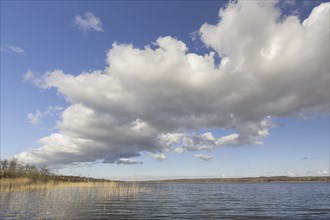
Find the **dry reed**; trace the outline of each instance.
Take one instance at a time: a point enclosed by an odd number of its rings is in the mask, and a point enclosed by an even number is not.
[[[15,179],[0,179],[1,183],[0,198],[0,218],[5,217],[20,219],[45,219],[45,216],[50,219],[54,218],[59,219],[72,219],[71,212],[75,207],[82,207],[88,204],[102,204],[106,210],[109,201],[120,199],[121,201],[134,200],[142,193],[149,193],[151,188],[142,183],[132,182],[118,182],[114,181],[94,182],[56,182],[52,181],[42,182],[32,182],[27,178]]]
[[[142,186],[144,184],[133,182],[117,182],[113,181],[103,182],[65,182],[50,180],[46,182],[38,181],[32,181],[28,178],[14,178],[16,179],[8,178],[0,179],[0,193],[13,192],[17,192],[42,189],[47,190],[59,188],[71,188],[82,189],[86,190],[86,188],[90,188],[91,190],[95,190],[102,191],[99,195],[104,195],[105,197],[118,196],[133,196],[143,192],[149,192],[150,190],[148,187]]]

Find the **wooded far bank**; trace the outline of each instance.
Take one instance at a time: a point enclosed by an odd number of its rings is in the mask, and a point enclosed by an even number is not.
[[[189,179],[178,179],[160,180],[148,181],[146,182],[153,183],[252,183],[273,182],[330,182],[330,176],[303,176],[299,177],[279,176],[272,176],[270,177],[255,177],[233,178],[211,178]]]

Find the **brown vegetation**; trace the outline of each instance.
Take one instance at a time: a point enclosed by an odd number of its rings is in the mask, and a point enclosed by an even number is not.
[[[72,186],[77,187],[87,187],[96,186],[96,184],[109,187],[110,185],[113,189],[113,184],[118,182],[103,179],[99,179],[76,176],[72,176],[56,175],[52,173],[44,167],[40,168],[35,167],[35,166],[18,162],[16,159],[6,160],[0,160],[0,192],[7,192],[27,190],[34,189],[40,189],[52,187],[58,187],[63,186],[68,187]]]
[[[45,167],[38,168],[33,165],[25,164],[21,162],[17,162],[19,161],[15,159],[7,160],[8,159],[0,160],[0,179],[26,178],[31,182],[46,182],[50,181],[61,182],[106,182],[110,180],[98,179],[86,177],[74,176],[56,175],[52,173]]]

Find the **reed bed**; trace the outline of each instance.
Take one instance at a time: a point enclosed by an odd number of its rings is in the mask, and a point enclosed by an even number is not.
[[[114,181],[102,182],[56,182],[52,181],[44,182],[32,182],[27,178],[21,178],[19,179],[0,179],[1,183],[0,200],[0,219],[4,218],[23,219],[45,219],[45,216],[50,219],[73,219],[77,212],[84,212],[84,208],[88,209],[92,204],[99,208],[101,205],[102,209],[108,209],[112,201],[120,201],[125,203],[138,199],[140,194],[151,192],[150,187],[142,183],[132,182],[119,182]],[[76,213],[71,211],[76,209]]]
[[[4,178],[0,179],[0,192],[15,192],[29,190],[45,188],[48,188],[54,186],[59,184],[54,181],[49,181],[45,182],[39,181],[32,181],[31,179],[27,178]]]
[[[107,181],[105,182],[66,182],[50,180],[45,182],[43,181],[33,181],[28,178],[4,178],[0,180],[0,191],[1,193],[29,191],[32,190],[51,190],[59,188],[73,188],[79,191],[79,189],[86,191],[86,189],[90,189],[90,191],[98,191],[98,194],[106,196],[127,196],[136,195],[143,192],[150,192],[149,188],[140,183],[132,182]]]

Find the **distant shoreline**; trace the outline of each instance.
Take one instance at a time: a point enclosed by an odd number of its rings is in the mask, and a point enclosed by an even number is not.
[[[300,177],[278,176],[273,176],[271,177],[254,177],[232,178],[214,178],[182,179],[177,179],[155,180],[141,181],[139,182],[148,183],[258,183],[279,182],[330,182],[330,176],[308,176]]]

